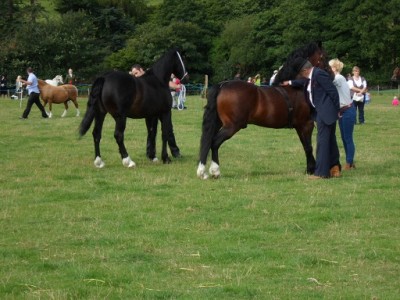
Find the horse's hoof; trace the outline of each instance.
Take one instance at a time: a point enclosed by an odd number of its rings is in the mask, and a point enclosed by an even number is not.
[[[128,155],[128,157],[122,159],[122,163],[125,167],[132,168],[136,166],[135,162],[131,160],[131,159]]]
[[[210,172],[211,177],[216,179],[220,177],[221,174],[220,171],[219,165],[213,161],[212,160],[209,170],[209,174]]]
[[[197,171],[197,177],[204,180],[209,178],[208,177],[208,176],[205,171],[205,165],[200,163],[199,164]]]
[[[168,157],[166,158],[164,158],[163,161],[164,164],[170,164],[172,162],[170,158]]]
[[[102,161],[101,157],[97,156],[94,162],[95,167],[99,168],[103,168],[105,165],[104,161]]]
[[[159,161],[157,157],[153,157],[155,158],[151,159],[152,162],[157,163],[159,162],[157,161]]]

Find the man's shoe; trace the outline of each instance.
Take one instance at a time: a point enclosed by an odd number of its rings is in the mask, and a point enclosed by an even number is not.
[[[339,165],[337,165],[333,166],[330,170],[330,176],[333,177],[340,177],[341,175]]]

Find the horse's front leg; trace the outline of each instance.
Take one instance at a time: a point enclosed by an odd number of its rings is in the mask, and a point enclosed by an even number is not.
[[[312,120],[308,120],[303,126],[299,128],[297,126],[296,130],[304,149],[306,157],[306,163],[307,165],[306,170],[307,174],[314,174],[316,163],[313,153],[312,140],[312,134],[314,127],[314,123]]]
[[[156,156],[156,139],[158,122],[158,118],[156,117],[147,117],[145,120],[148,134],[147,136],[146,155],[150,160],[154,161],[154,162],[158,160]]]
[[[64,102],[64,109],[65,107],[63,114],[61,116],[62,118],[66,116],[67,115],[68,105],[68,100]]]
[[[172,161],[171,160],[168,155],[167,148],[167,144],[170,133],[172,129],[171,109],[167,111],[161,118],[162,141],[162,153],[161,155],[163,163],[169,163]]]
[[[124,116],[116,116],[118,117],[114,117],[116,124],[114,134],[115,139],[119,147],[119,151],[122,159],[122,164],[126,167],[130,168],[136,166],[135,162],[131,160],[131,159],[128,154],[126,148],[124,144],[124,133],[126,126],[126,117]]]
[[[47,102],[49,103],[49,113],[46,114],[48,114],[48,118],[52,118],[52,101]]]

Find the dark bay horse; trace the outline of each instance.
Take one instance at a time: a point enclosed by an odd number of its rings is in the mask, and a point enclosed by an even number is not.
[[[197,171],[197,177],[204,179],[208,178],[205,169],[206,162],[209,150],[211,149],[212,155],[212,161],[209,170],[210,175],[215,178],[220,177],[219,158],[218,151],[223,142],[229,139],[242,128],[246,128],[247,124],[252,124],[264,127],[275,128],[284,128],[291,127],[295,128],[302,144],[306,155],[308,173],[313,173],[315,168],[315,160],[313,155],[312,142],[312,133],[314,125],[311,115],[311,108],[307,101],[303,90],[291,87],[259,87],[253,84],[242,81],[229,81],[212,87],[208,92],[207,103],[204,113],[200,150],[200,160]]]
[[[313,175],[315,168],[315,159],[313,155],[312,136],[314,125],[311,115],[312,111],[304,90],[296,88],[278,86],[282,81],[295,79],[298,75],[293,63],[296,57],[307,58],[313,65],[325,69],[331,73],[325,51],[316,43],[310,43],[293,51],[288,57],[285,63],[277,75],[273,87],[260,87],[241,81],[230,81],[221,83],[212,87],[207,96],[207,103],[203,117],[202,134],[200,144],[200,157],[197,172],[198,177],[204,179],[208,178],[205,168],[207,157],[210,150],[212,160],[209,170],[210,175],[217,179],[220,175],[219,157],[218,152],[223,142],[231,138],[236,132],[250,124],[271,128],[295,128],[305,152],[307,165],[306,172]]]
[[[65,109],[61,117],[65,117],[67,113],[68,107],[68,101],[71,100],[74,104],[77,111],[75,116],[79,116],[80,114],[79,108],[77,100],[78,96],[78,91],[75,85],[68,85],[54,86],[44,81],[39,79],[38,82],[40,92],[40,96],[44,103],[44,108],[48,102],[49,104],[49,111],[48,115],[50,119],[52,116],[52,103],[59,104],[63,102]]]
[[[106,114],[109,112],[116,122],[114,134],[115,139],[118,145],[123,165],[127,167],[133,167],[136,165],[129,156],[124,143],[124,133],[126,125],[126,118],[132,118],[137,119],[146,118],[146,123],[150,124],[154,124],[154,120],[161,120],[162,140],[162,159],[165,164],[171,161],[167,152],[167,142],[169,135],[172,131],[171,111],[172,99],[168,84],[172,73],[181,78],[186,75],[186,70],[179,52],[175,49],[171,49],[165,54],[141,77],[134,77],[127,73],[118,71],[113,71],[106,73],[95,80],[92,86],[88,101],[87,110],[80,126],[79,132],[82,137],[88,131],[93,121],[95,123],[93,131],[93,135],[95,150],[95,159],[94,163],[96,167],[102,168],[105,164],[101,157],[100,150],[100,143],[103,124]]]

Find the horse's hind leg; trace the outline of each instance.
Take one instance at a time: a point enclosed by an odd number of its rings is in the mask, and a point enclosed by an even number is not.
[[[169,162],[170,164],[171,160],[168,155],[167,148],[167,143],[172,130],[171,110],[168,110],[168,112],[164,113],[160,119],[161,121],[162,141],[162,150],[161,157],[164,164]]]
[[[225,127],[227,126],[223,127],[222,127],[214,138],[211,147],[211,157],[212,159],[209,170],[210,175],[214,178],[219,178],[220,176],[219,156],[219,152],[218,152],[221,145],[227,140],[231,138],[234,134],[240,130],[240,128],[233,126]]]
[[[128,154],[126,148],[124,144],[124,133],[126,126],[126,117],[119,116],[114,118],[116,122],[116,124],[114,134],[115,139],[119,147],[119,151],[121,155],[122,160],[122,164],[126,167],[130,168],[136,166],[135,162],[131,160],[131,159]]]
[[[64,104],[64,109],[65,107],[63,114],[61,116],[62,118],[66,116],[67,114],[68,106],[67,102],[69,101],[65,101]]]
[[[296,130],[304,149],[306,157],[307,168],[306,170],[307,174],[313,174],[315,170],[316,162],[313,154],[312,139],[312,134],[314,126],[314,122],[312,120],[308,120],[302,127],[297,127]]]
[[[49,105],[49,109],[48,118],[52,118],[52,103],[50,100]]]
[[[146,155],[150,160],[154,161],[154,162],[158,160],[156,156],[156,139],[158,122],[158,118],[156,117],[147,117],[145,120],[148,134],[147,137],[146,151]]]
[[[95,119],[95,123],[94,128],[92,133],[94,141],[95,153],[95,158],[94,165],[99,168],[103,168],[105,165],[104,161],[101,159],[100,148],[100,143],[102,135],[102,129],[104,121],[106,114],[98,113],[96,113]]]
[[[76,98],[73,98],[72,101],[73,102],[76,109],[76,117],[79,117],[80,116],[80,112],[77,100]]]

